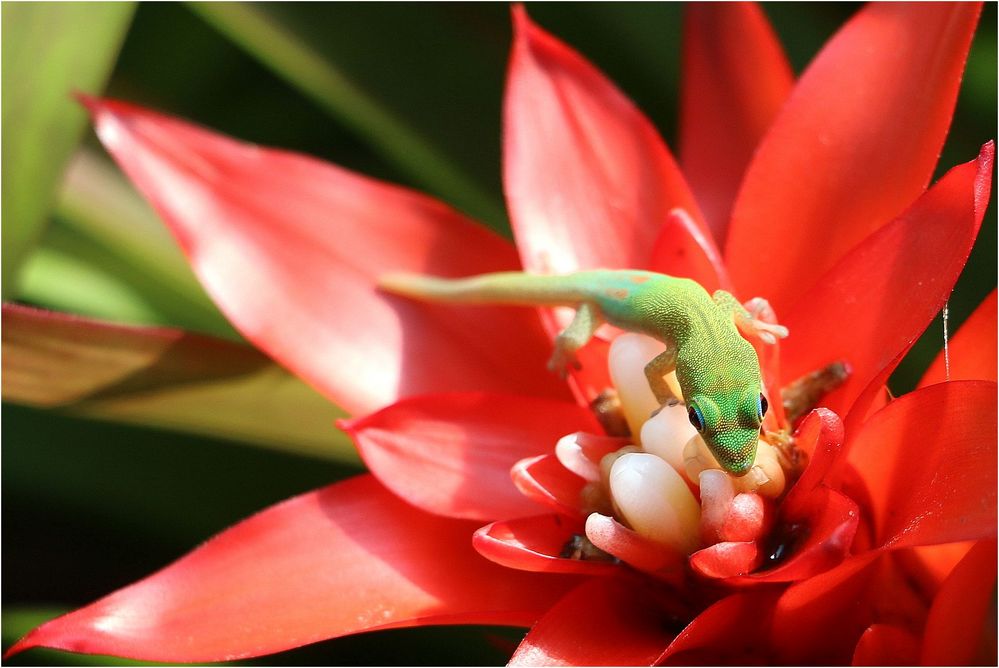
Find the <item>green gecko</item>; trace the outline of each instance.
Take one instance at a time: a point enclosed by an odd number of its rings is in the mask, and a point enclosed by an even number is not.
[[[788,333],[786,328],[756,319],[767,303],[759,298],[748,303],[751,312],[729,293],[718,289],[711,297],[696,281],[647,271],[629,270],[593,270],[564,275],[534,275],[517,272],[502,272],[452,280],[413,274],[392,274],[381,277],[379,287],[393,293],[424,300],[468,303],[573,307],[577,311],[569,326],[557,336],[549,368],[564,377],[569,366],[580,368],[575,353],[589,341],[599,326],[605,322],[625,330],[650,336],[666,344],[666,350],[647,364],[644,371],[657,401],[663,406],[672,396],[663,376],[675,370],[691,421],[721,465],[734,476],[744,475],[753,466],[766,405],[757,353],[739,330],[773,344]]]

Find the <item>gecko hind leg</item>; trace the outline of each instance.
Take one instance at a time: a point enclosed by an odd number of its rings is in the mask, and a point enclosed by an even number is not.
[[[736,326],[745,336],[757,338],[768,344],[776,344],[778,339],[787,337],[789,332],[787,328],[776,323],[776,317],[772,308],[767,300],[761,297],[756,297],[750,300],[743,305],[729,292],[722,290],[716,290],[711,297],[717,306],[732,313]]]
[[[595,332],[603,323],[596,308],[590,303],[584,302],[579,305],[569,326],[558,335],[555,340],[553,353],[548,363],[548,369],[565,379],[570,367],[578,370],[581,366],[576,356],[576,352],[590,340]]]

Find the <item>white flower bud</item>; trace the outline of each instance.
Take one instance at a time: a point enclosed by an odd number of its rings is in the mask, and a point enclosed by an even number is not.
[[[615,506],[633,530],[649,539],[687,554],[693,553],[699,546],[700,507],[680,474],[662,459],[655,455],[639,452],[621,455],[614,461],[609,478],[611,495]]]

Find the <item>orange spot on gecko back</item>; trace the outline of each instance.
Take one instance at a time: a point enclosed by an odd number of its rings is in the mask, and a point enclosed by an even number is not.
[[[632,283],[638,284],[642,284],[648,281],[651,277],[644,275],[635,275],[630,278]]]
[[[623,288],[608,288],[603,292],[609,297],[616,299],[622,300],[628,297],[628,291]]]

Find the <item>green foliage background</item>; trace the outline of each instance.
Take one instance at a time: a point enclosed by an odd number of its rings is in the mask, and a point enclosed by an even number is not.
[[[152,218],[144,205],[114,189],[114,171],[104,200],[88,188],[61,182],[66,160],[76,150],[105,161],[79,109],[65,94],[66,86],[109,94],[173,113],[242,139],[309,153],[370,175],[432,192],[508,235],[500,182],[500,105],[511,34],[508,5],[496,3],[251,4],[19,5],[3,4],[4,297],[125,322],[173,325],[237,338],[176,259],[175,250],[132,231],[123,221]],[[98,422],[4,403],[2,436],[3,640],[5,648],[32,625],[144,576],[240,518],[281,499],[357,472],[356,465],[147,428]],[[530,15],[592,59],[644,109],[671,145],[675,146],[681,9],[678,4],[531,3]],[[476,628],[404,630],[339,639],[265,659],[264,663],[429,664],[503,663],[518,638],[517,630]],[[976,156],[980,144],[996,136],[996,4],[985,6],[940,171]],[[850,3],[765,3],[797,73],[858,5]],[[952,332],[996,283],[996,206],[992,203],[975,251],[950,303]],[[896,392],[909,390],[943,343],[939,317],[891,381]],[[94,658],[34,650],[9,663],[94,663]],[[30,172],[19,184],[8,182],[13,171]]]

